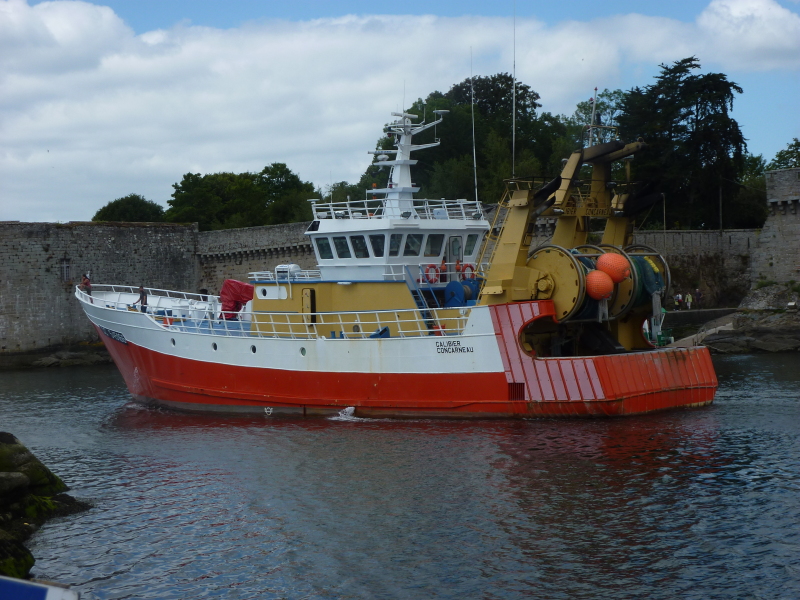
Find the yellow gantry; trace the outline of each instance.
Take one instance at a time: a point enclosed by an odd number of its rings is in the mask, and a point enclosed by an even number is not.
[[[618,191],[611,179],[611,162],[625,158],[646,147],[642,141],[625,145],[618,140],[578,150],[567,159],[559,178],[538,189],[530,182],[513,182],[503,199],[499,208],[506,211],[504,224],[494,247],[486,282],[480,300],[480,304],[493,304],[524,300],[550,298],[558,287],[570,287],[572,282],[565,281],[572,276],[568,268],[558,269],[558,260],[548,262],[545,270],[537,268],[529,262],[531,232],[538,216],[556,216],[558,220],[552,240],[553,245],[568,249],[587,244],[590,218],[607,218],[602,244],[625,246],[632,242],[632,219],[623,215],[625,203],[630,195],[627,190]],[[588,188],[581,179],[581,170],[587,165],[592,169]]]

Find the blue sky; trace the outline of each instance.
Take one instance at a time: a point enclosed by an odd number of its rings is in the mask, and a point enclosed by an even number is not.
[[[175,184],[185,172],[255,171],[272,162],[284,162],[302,177],[323,188],[333,181],[355,181],[370,162],[368,154],[391,112],[436,89],[443,91],[469,76],[471,53],[476,76],[512,70],[514,2],[424,2],[302,1],[285,2],[170,0],[52,1],[0,0],[0,220],[47,221],[87,220],[106,202],[134,192],[165,205]],[[516,1],[517,78],[540,93],[544,111],[569,114],[597,88],[623,89],[650,84],[659,64],[698,55],[705,71],[723,72],[745,89],[733,106],[752,152],[770,159],[800,133],[796,98],[800,97],[800,3],[790,0],[724,0],[649,2],[580,0],[566,3]]]
[[[702,2],[682,0],[667,2],[644,2],[640,0],[573,0],[567,3],[536,1],[516,1],[489,2],[485,0],[435,1],[405,0],[401,3],[354,0],[323,1],[295,0],[284,2],[248,0],[228,0],[224,2],[201,0],[112,0],[107,2],[97,1],[92,3],[110,7],[138,33],[160,28],[169,28],[185,20],[195,25],[219,28],[235,28],[246,22],[264,19],[308,20],[352,14],[401,14],[455,17],[471,15],[509,17],[516,13],[520,17],[534,17],[552,25],[569,20],[588,20],[615,15],[635,13],[651,16],[666,16],[685,21],[692,21],[704,6]],[[784,6],[791,6],[792,2],[784,2]]]

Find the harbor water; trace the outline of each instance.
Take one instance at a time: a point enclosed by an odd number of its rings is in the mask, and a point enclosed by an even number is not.
[[[0,373],[0,430],[13,433],[72,488],[70,493],[95,505],[88,512],[47,522],[27,543],[37,559],[34,576],[72,585],[86,599],[288,598],[292,599],[431,598],[800,598],[800,354],[727,357],[714,359],[721,385],[714,406],[627,418],[590,420],[412,421],[368,420],[349,417],[296,419],[182,414],[135,405],[113,366]]]

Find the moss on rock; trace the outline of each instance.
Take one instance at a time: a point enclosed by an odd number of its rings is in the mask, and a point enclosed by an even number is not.
[[[0,432],[0,472],[11,472],[21,473],[29,479],[29,488],[31,493],[43,496],[53,496],[68,489],[66,485],[31,453],[17,438],[8,433]]]
[[[53,516],[62,516],[86,510],[90,506],[63,493],[68,488],[62,481],[28,451],[17,438],[8,433],[0,432],[0,575],[25,578],[36,561],[23,543],[40,525]]]

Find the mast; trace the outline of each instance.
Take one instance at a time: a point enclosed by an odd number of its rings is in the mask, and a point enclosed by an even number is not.
[[[592,99],[592,111],[590,123],[589,128],[589,135],[588,146],[593,146],[593,131],[595,122],[596,114],[597,88],[596,86],[594,89],[594,96]]]
[[[470,80],[471,102],[471,114],[472,130],[473,152],[473,161],[474,183],[475,201],[478,202],[477,172],[476,151],[475,129],[474,122],[474,88],[473,84],[474,78],[472,68],[472,47],[471,49],[471,71]]]
[[[410,158],[413,151],[439,146],[439,140],[428,144],[416,145],[412,143],[413,136],[434,126],[443,121],[443,115],[450,111],[444,110],[432,111],[440,117],[433,122],[415,124],[411,120],[418,119],[418,115],[403,112],[391,114],[399,119],[389,124],[384,130],[388,135],[394,136],[396,149],[368,151],[377,157],[394,154],[396,158],[388,160],[377,160],[374,164],[382,167],[387,166],[391,167],[388,188],[370,190],[372,194],[379,193],[385,194],[385,215],[392,217],[401,217],[403,213],[413,210],[414,193],[420,190],[414,186],[411,177],[411,167],[419,161]]]
[[[515,178],[515,135],[516,129],[515,125],[516,109],[516,43],[515,39],[516,33],[516,1],[514,1],[513,35],[513,57],[512,80],[512,178]]]

